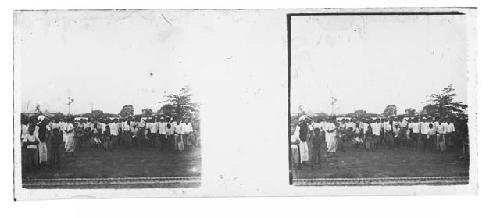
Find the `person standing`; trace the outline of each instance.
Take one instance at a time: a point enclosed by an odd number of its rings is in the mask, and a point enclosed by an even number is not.
[[[373,143],[372,147],[373,151],[381,142],[381,124],[379,119],[376,120],[378,121],[370,123],[370,126],[373,132]]]
[[[149,128],[150,142],[151,146],[155,147],[158,143],[157,140],[158,127],[158,123],[156,119],[153,119],[149,124]]]
[[[39,164],[39,162],[38,157],[39,159],[38,150],[38,146],[40,142],[39,137],[38,139],[38,134],[36,134],[35,129],[36,129],[34,125],[30,125],[28,129],[28,133],[24,139],[23,144],[23,146],[27,149],[25,149],[27,154],[26,157],[26,167],[28,170],[32,170],[38,168]]]
[[[436,133],[436,128],[433,122],[430,122],[426,125],[428,125],[427,136],[427,145],[426,147],[432,150],[432,149],[436,149],[437,143],[436,144],[437,140]]]
[[[428,122],[426,117],[424,117],[420,123],[420,130],[422,142],[422,150],[425,152],[427,150],[430,143],[429,140],[428,131],[429,133],[429,127],[430,123]]]
[[[146,127],[146,122],[144,118],[141,118],[138,123],[138,133],[137,135],[138,139],[138,143],[139,147],[147,144],[147,139],[146,141],[147,136]]]
[[[436,127],[437,133],[437,146],[439,151],[444,152],[446,149],[446,141],[445,134],[446,132],[444,123],[440,120],[439,119],[438,124]]]
[[[194,149],[196,146],[196,142],[195,140],[193,127],[191,122],[190,119],[186,119],[186,128],[187,140],[189,144],[191,149]]]
[[[28,136],[29,132],[28,130],[29,126],[29,124],[27,120],[23,120],[21,126],[21,141],[25,141],[23,140]]]
[[[51,148],[50,152],[51,160],[51,167],[55,169],[60,169],[60,150],[64,144],[63,135],[62,131],[58,128],[54,128],[52,131],[51,142]]]
[[[68,120],[65,130],[65,150],[67,155],[75,156],[74,155],[75,148],[74,133],[74,127],[70,120]]]
[[[334,123],[330,122],[327,122],[325,128],[325,135],[327,146],[327,154],[336,152],[335,137],[335,127]]]
[[[446,128],[446,141],[448,146],[454,146],[454,142],[455,126],[453,122],[451,122],[448,118]]]
[[[138,141],[138,136],[139,130],[138,123],[133,121],[130,124],[130,129],[132,137],[132,144],[134,147],[138,147],[139,139]]]
[[[399,147],[401,145],[401,141],[402,141],[400,136],[400,132],[401,130],[399,124],[399,122],[395,121],[394,121],[392,125],[392,130],[394,137],[394,143],[396,147]]]
[[[180,126],[181,128],[181,134],[182,140],[184,144],[185,149],[189,151],[190,150],[191,150],[190,144],[188,140],[188,131],[186,121],[188,120],[181,120]]]
[[[184,146],[183,137],[182,139],[183,132],[182,125],[181,127],[180,121],[176,121],[175,128],[175,135],[176,140],[177,150],[181,152],[184,151],[185,147]]]
[[[165,146],[166,136],[166,123],[164,119],[165,118],[160,118],[160,120],[158,126],[158,138],[159,148],[161,151],[163,150]]]
[[[112,141],[112,137],[110,133],[110,126],[106,126],[103,132],[102,136],[103,150],[106,151],[104,152],[111,151]]]
[[[110,136],[111,142],[109,147],[109,151],[112,151],[118,142],[118,137],[119,133],[117,121],[116,120],[109,122]]]
[[[47,120],[42,115],[41,118],[39,116],[38,131],[38,138],[40,143],[38,145],[39,162],[40,166],[44,166],[47,164],[48,158],[47,139],[48,133],[48,129]]]
[[[409,124],[410,132],[410,137],[415,150],[418,150],[420,147],[420,141],[421,143],[420,134],[420,121],[416,119],[418,118],[413,118]]]
[[[299,167],[301,167],[306,163],[309,161],[309,150],[307,140],[308,142],[309,136],[309,127],[305,119],[305,117],[303,117],[302,121],[298,121],[300,122],[298,127],[299,139],[300,140],[299,145],[299,152],[300,160]]]
[[[313,131],[312,141],[311,139],[313,145],[312,149],[314,164],[318,164],[321,168],[321,154],[322,146],[325,142],[325,135],[321,133],[320,128],[316,127]]]
[[[121,123],[122,131],[121,144],[123,147],[130,148],[130,147],[132,143],[131,135],[130,122],[129,120],[125,120]]]
[[[372,127],[369,125],[368,124],[365,134],[365,149],[367,152],[370,151],[374,152],[374,137]]]
[[[175,141],[175,128],[170,119],[167,123],[166,130],[167,130],[166,134],[167,144],[168,149],[172,151],[178,151],[177,148]]]
[[[160,151],[165,151],[163,150],[170,151],[172,150],[171,143],[172,145],[171,140],[172,131],[172,127],[169,122],[165,122],[164,132],[165,134],[163,135],[164,139],[163,138],[164,142],[160,148]]]

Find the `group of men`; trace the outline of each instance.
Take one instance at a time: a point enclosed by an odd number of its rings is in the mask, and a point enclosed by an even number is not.
[[[159,147],[160,151],[167,150],[181,152],[185,150],[192,150],[197,144],[196,136],[192,125],[189,119],[178,120],[176,121],[172,118],[159,117],[150,119],[122,119],[106,120],[91,122],[85,120],[78,123],[76,129],[77,143],[86,142],[89,140],[91,145],[96,148],[102,148],[106,151],[111,151],[115,146],[130,147],[132,146],[137,147],[145,146],[154,147]]]
[[[61,119],[48,119],[42,115],[28,120],[22,120],[21,130],[22,152],[23,167],[27,169],[36,169],[41,166],[48,165],[58,168],[60,167],[60,151],[63,147],[68,156],[73,156],[76,149],[81,149],[88,148],[96,150],[111,151],[117,148],[146,147],[159,148],[160,151],[165,151],[180,152],[194,149],[199,146],[198,139],[198,132],[194,130],[192,125],[189,119],[177,120],[167,117],[162,117],[147,119],[136,118],[118,119],[105,119],[90,121],[86,119],[75,120],[71,118]]]
[[[453,145],[453,139],[455,131],[455,124],[449,120],[425,117],[403,118],[345,119],[313,122],[312,119],[306,116],[299,117],[299,123],[292,134],[291,145],[294,162],[298,163],[299,167],[305,164],[313,162],[319,164],[321,159],[321,147],[326,144],[326,148],[327,154],[335,154],[337,150],[344,151],[344,146],[348,141],[357,149],[364,149],[367,151],[374,151],[381,145],[385,145],[388,149],[392,149],[396,147],[408,147],[417,150],[428,151],[432,150],[444,152],[448,146]]]

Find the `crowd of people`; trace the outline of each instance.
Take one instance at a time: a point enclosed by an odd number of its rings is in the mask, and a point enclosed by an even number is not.
[[[304,115],[299,118],[298,124],[292,134],[291,142],[292,160],[299,168],[305,165],[321,165],[322,150],[326,150],[327,156],[330,156],[339,151],[345,151],[345,146],[349,144],[355,149],[362,149],[368,152],[372,152],[383,146],[388,149],[404,147],[418,151],[429,151],[444,152],[449,147],[454,145],[456,135],[455,124],[448,119],[441,119],[437,117],[417,117],[393,118],[337,119],[324,120],[315,122],[308,116]]]
[[[89,121],[85,119],[76,120],[72,118],[58,119],[49,119],[43,115],[27,119],[23,119],[21,127],[22,161],[23,169],[28,170],[33,170],[45,167],[50,167],[56,169],[61,168],[61,153],[65,153],[66,156],[70,157],[74,156],[75,151],[82,149],[89,149],[97,151],[110,152],[116,149],[140,148],[144,147],[155,148],[167,152],[180,152],[192,150],[199,146],[198,138],[198,131],[194,129],[189,119],[181,119],[177,120],[167,117],[160,117],[148,119],[135,118],[115,119],[102,119]]]

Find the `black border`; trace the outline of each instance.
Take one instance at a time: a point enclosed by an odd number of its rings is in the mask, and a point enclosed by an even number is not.
[[[431,16],[464,15],[467,13],[455,10],[451,10],[449,11],[422,12],[406,12],[402,11],[382,12],[336,12],[314,13],[287,13],[286,17],[287,23],[287,54],[288,58],[287,62],[288,74],[288,125],[287,129],[288,133],[288,144],[289,180],[289,184],[292,185],[294,180],[293,175],[293,169],[291,146],[291,131],[290,127],[291,121],[291,26],[291,20],[292,16]],[[350,179],[353,181],[341,185],[360,185],[355,179]],[[337,184],[328,184],[334,186]],[[472,9],[477,9],[473,7]],[[468,184],[468,178],[467,181]]]

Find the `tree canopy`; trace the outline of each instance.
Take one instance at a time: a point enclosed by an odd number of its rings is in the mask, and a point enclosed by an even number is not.
[[[170,94],[166,96],[166,100],[163,102],[164,104],[158,111],[159,114],[163,114],[168,115],[172,117],[177,120],[187,118],[191,118],[195,117],[198,112],[198,104],[192,101],[191,97],[192,97],[191,89],[189,87],[185,87],[180,89],[180,91],[176,94]]]
[[[456,96],[455,90],[451,84],[446,87],[442,89],[440,93],[436,94],[431,94],[429,97],[427,106],[424,106],[423,112],[430,116],[443,118],[460,119],[466,119],[467,115],[465,114],[465,110],[468,106],[462,102],[453,101]]]
[[[384,110],[384,115],[388,117],[395,116],[397,115],[397,107],[394,105],[387,105],[385,109]]]
[[[134,114],[134,109],[133,105],[124,105],[119,114],[120,114],[121,117],[126,117],[133,116]]]
[[[142,115],[147,116],[152,116],[153,112],[153,110],[149,108],[144,108],[146,109],[142,109]]]

